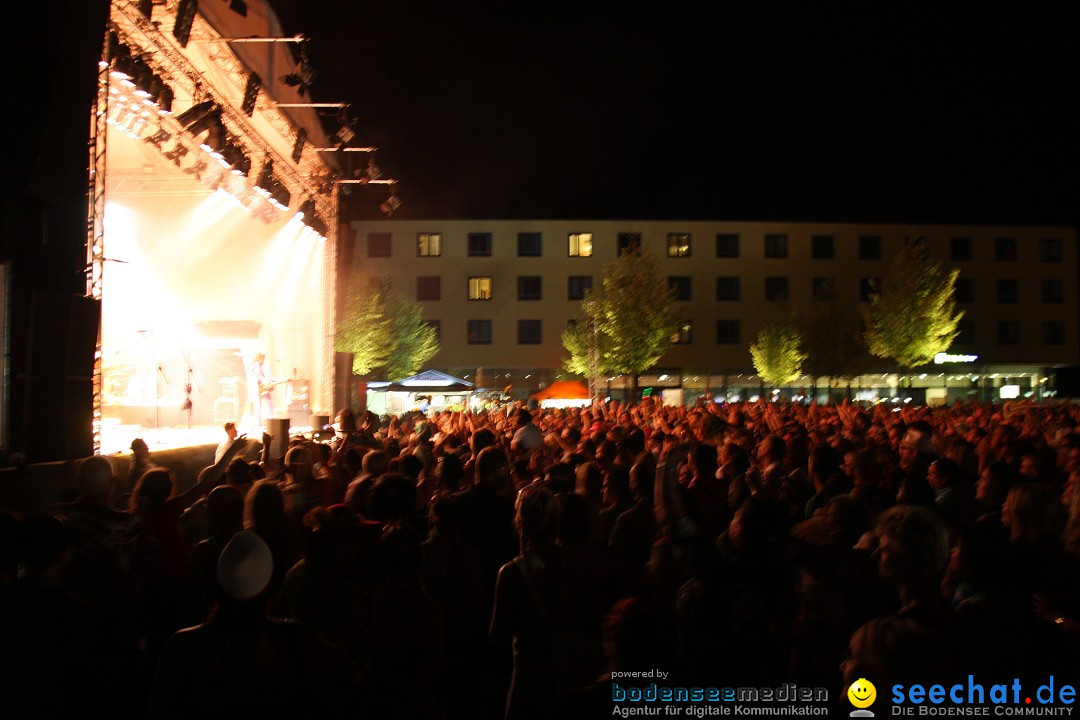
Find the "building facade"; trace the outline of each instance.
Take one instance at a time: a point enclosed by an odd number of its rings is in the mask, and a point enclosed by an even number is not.
[[[667,278],[683,321],[671,347],[655,369],[640,377],[641,386],[748,397],[762,388],[751,362],[748,346],[774,313],[794,311],[802,322],[832,322],[838,333],[860,332],[860,304],[868,298],[873,281],[886,275],[905,238],[922,238],[932,258],[960,271],[955,296],[964,315],[948,361],[922,369],[902,381],[893,363],[869,358],[849,385],[865,397],[890,395],[901,381],[914,385],[930,400],[970,396],[990,398],[1053,395],[1055,367],[1074,365],[1079,361],[1077,228],[829,224],[813,223],[557,220],[385,220],[355,222],[354,270],[390,280],[393,290],[419,302],[439,332],[441,349],[430,365],[471,378],[486,387],[534,390],[563,375],[561,333],[574,316],[584,292],[601,284],[604,266],[624,250],[640,248],[656,256],[658,272]],[[806,376],[792,386],[791,394],[841,385],[846,392],[850,381]]]

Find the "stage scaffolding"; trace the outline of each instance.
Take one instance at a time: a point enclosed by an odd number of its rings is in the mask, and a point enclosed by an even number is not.
[[[98,80],[98,96],[91,120],[87,252],[86,295],[99,300],[109,292],[110,259],[106,221],[108,135],[110,127],[152,147],[180,167],[182,157],[189,165],[183,169],[210,189],[226,191],[254,217],[269,224],[291,216],[303,204],[309,216],[303,221],[324,239],[322,265],[321,375],[311,413],[332,414],[334,378],[333,346],[338,215],[337,169],[312,148],[328,145],[314,111],[287,115],[277,107],[277,94],[284,103],[296,99],[295,91],[271,80],[263,87],[255,70],[248,67],[210,21],[197,12],[191,20],[190,35],[182,46],[174,34],[179,12],[189,12],[194,3],[170,1],[163,5],[117,0],[111,4],[110,23],[105,36]],[[212,100],[231,143],[237,145],[250,164],[246,175],[231,174],[227,162],[198,143],[176,114],[137,94],[133,77],[126,80],[115,71],[118,43],[148,67],[156,80],[168,86],[172,102],[179,111]],[[101,451],[104,392],[102,334],[99,329],[94,368],[94,451]],[[271,176],[276,187],[284,187],[289,197],[270,193],[258,183]],[[271,12],[264,8],[264,35],[279,30]],[[265,54],[280,65],[289,57],[276,49]],[[255,103],[250,103],[251,87],[259,88]],[[227,35],[250,34],[250,26]],[[207,11],[224,12],[214,6]]]

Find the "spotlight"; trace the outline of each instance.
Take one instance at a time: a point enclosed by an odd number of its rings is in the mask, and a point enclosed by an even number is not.
[[[207,163],[204,160],[200,158],[192,165],[184,169],[184,172],[190,174],[194,175],[197,180],[201,180],[201,175],[208,167]]]
[[[130,49],[125,45],[119,44],[116,49],[116,53],[111,59],[112,70],[110,71],[110,75],[122,81],[130,80],[134,73],[133,59],[130,54]]]
[[[198,8],[198,4],[197,0],[180,0],[177,9],[177,15],[174,26],[173,34],[182,48],[186,46],[189,40],[193,22]]]
[[[243,0],[230,0],[229,9],[243,17],[247,17],[247,3]]]
[[[153,73],[150,67],[141,59],[135,59],[132,63],[132,68],[133,72],[132,76],[135,89],[133,94],[143,99],[151,97],[151,87],[153,80]]]
[[[380,179],[382,176],[381,170],[376,165],[373,157],[369,157],[366,174],[368,181],[372,181]]]
[[[291,197],[291,192],[285,186],[275,179],[270,190],[271,199],[281,210],[287,210]]]
[[[186,129],[190,129],[192,125],[203,118],[214,109],[214,101],[207,100],[196,104],[178,115],[176,117],[177,122]]]
[[[303,201],[300,206],[297,215],[298,219],[310,219],[314,217],[316,206],[314,199],[309,197],[309,198]]]
[[[162,89],[157,98],[158,112],[162,115],[166,115],[171,113],[171,109],[174,96],[173,90],[167,85],[163,85]]]
[[[255,182],[255,186],[266,192],[269,192],[274,181],[273,174],[273,162],[271,158],[267,157]]]
[[[300,161],[307,136],[307,132],[305,128],[301,127],[297,131],[296,139],[292,151],[291,158],[293,162],[298,164]]]
[[[227,143],[222,153],[223,160],[228,166],[232,174],[241,175],[245,176],[250,172],[251,166],[251,161],[239,146],[232,143]]]
[[[242,102],[241,108],[248,117],[252,116],[256,107],[256,103],[261,84],[261,79],[257,73],[251,73],[248,77]]]
[[[210,122],[205,140],[200,146],[216,158],[221,158],[221,154],[226,145],[226,130],[218,115],[215,122]]]
[[[165,157],[171,160],[179,167],[181,159],[188,153],[188,148],[178,141],[177,142],[173,149],[164,153]]]
[[[392,193],[387,199],[387,200],[380,205],[380,210],[389,217],[400,207],[401,203],[398,197]]]
[[[164,142],[168,141],[172,136],[164,128],[160,128],[155,134],[145,138],[145,142],[152,144],[160,149]]]

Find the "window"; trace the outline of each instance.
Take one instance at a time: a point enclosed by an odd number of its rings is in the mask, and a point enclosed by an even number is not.
[[[469,233],[467,236],[467,248],[469,257],[490,257],[492,254],[492,233]]]
[[[441,233],[421,233],[417,235],[418,241],[418,256],[423,257],[434,257],[441,256]]]
[[[971,237],[951,237],[950,254],[951,261],[971,261],[973,258],[973,242]]]
[[[1063,283],[1059,280],[1043,280],[1041,284],[1041,295],[1043,303],[1063,303]]]
[[[995,248],[995,257],[997,261],[1008,262],[1016,261],[1018,255],[1016,238],[1010,237],[1001,237],[996,239]]]
[[[542,282],[541,276],[518,276],[517,283],[518,301],[525,301],[542,300],[541,292]]]
[[[764,250],[764,258],[780,259],[788,257],[788,236],[785,234],[766,234],[764,240],[765,245]]]
[[[435,332],[435,337],[437,342],[441,342],[441,320],[426,320],[427,325],[432,328]]]
[[[441,276],[419,276],[417,279],[417,286],[416,299],[419,301],[437,301],[441,300]]]
[[[522,319],[518,321],[518,344],[541,344],[542,340],[541,336],[542,324],[540,319]]]
[[[691,299],[691,276],[668,276],[668,287],[674,291],[673,300],[688,301]]]
[[[1017,280],[1013,279],[998,279],[996,285],[997,293],[997,303],[1017,303],[1019,299],[1019,285]]]
[[[490,344],[492,335],[492,324],[490,320],[467,320],[467,344]]]
[[[811,239],[811,259],[833,259],[834,255],[834,236],[830,235],[814,235]]]
[[[976,341],[975,330],[975,324],[973,320],[961,319],[957,325],[957,335],[953,343],[960,345],[974,345]]]
[[[954,287],[954,299],[959,303],[969,303],[974,302],[974,281],[970,278],[958,278]]]
[[[1043,345],[1063,345],[1065,338],[1064,323],[1060,321],[1045,321],[1042,328],[1043,334]]]
[[[369,233],[367,239],[367,251],[368,257],[391,257],[391,233]]]
[[[568,255],[574,257],[588,257],[593,255],[593,239],[591,233],[572,233],[568,235]]]
[[[860,260],[879,260],[882,256],[882,240],[881,236],[875,235],[864,235],[859,237],[859,245],[858,256]]]
[[[827,277],[816,277],[812,279],[812,296],[815,301],[824,302],[829,302],[835,300],[836,283],[835,278]]]
[[[999,321],[997,328],[997,343],[1000,345],[1018,345],[1020,342],[1020,323],[1017,321]]]
[[[786,301],[788,298],[788,277],[767,277],[765,280],[765,301]]]
[[[859,296],[860,302],[869,302],[871,295],[876,294],[876,289],[880,284],[880,278],[861,278],[860,283]]]
[[[716,258],[739,258],[739,234],[732,234],[725,233],[716,235]]]
[[[736,320],[727,319],[717,321],[717,344],[738,344],[741,342],[740,321]]]
[[[584,298],[586,291],[591,290],[593,282],[592,276],[568,276],[568,300],[581,300]]]
[[[675,333],[672,336],[672,344],[690,344],[692,341],[692,325],[690,321],[683,321],[678,326]]]
[[[490,300],[492,296],[492,278],[489,276],[478,276],[468,278],[468,300]]]
[[[667,257],[691,257],[691,235],[688,233],[669,233],[667,236]]]
[[[1040,258],[1041,262],[1061,262],[1063,257],[1063,251],[1062,240],[1059,238],[1043,238],[1040,243]]]
[[[740,278],[737,276],[722,276],[717,277],[716,288],[716,299],[719,301],[738,301],[740,298]]]
[[[542,237],[540,232],[523,232],[518,234],[518,251],[517,253],[519,257],[537,257],[541,256],[542,243],[541,241]]]
[[[617,233],[617,255],[621,255],[628,252],[634,254],[640,254],[642,247],[642,237],[641,233]]]

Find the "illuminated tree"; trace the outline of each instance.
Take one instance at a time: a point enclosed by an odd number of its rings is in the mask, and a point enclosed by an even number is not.
[[[893,260],[889,273],[875,289],[864,308],[867,328],[865,338],[869,350],[874,356],[892,359],[906,370],[929,363],[937,353],[946,351],[958,334],[957,326],[964,313],[956,310],[954,287],[960,270],[945,268],[939,263],[928,258],[924,242],[921,238],[905,241],[903,249]]]
[[[672,309],[673,291],[669,288],[665,279],[657,274],[654,257],[648,253],[624,252],[614,261],[605,265],[602,286],[598,292],[588,293],[582,303],[577,322],[568,327],[563,334],[563,343],[570,356],[565,362],[566,369],[589,377],[591,388],[595,393],[595,379],[602,373],[627,375],[630,380],[630,395],[636,398],[638,374],[653,366],[670,346],[678,324],[678,316]]]
[[[344,312],[338,323],[336,342],[337,351],[353,353],[353,373],[364,377],[380,370],[389,380],[397,380],[416,373],[439,350],[436,330],[424,320],[422,308],[418,304],[391,292],[388,280],[357,275],[352,278]]]
[[[778,387],[792,382],[802,375],[802,365],[807,356],[803,349],[803,334],[798,328],[792,315],[788,314],[776,318],[769,322],[758,334],[755,342],[750,345],[750,351],[754,367],[761,378],[774,387]]]

